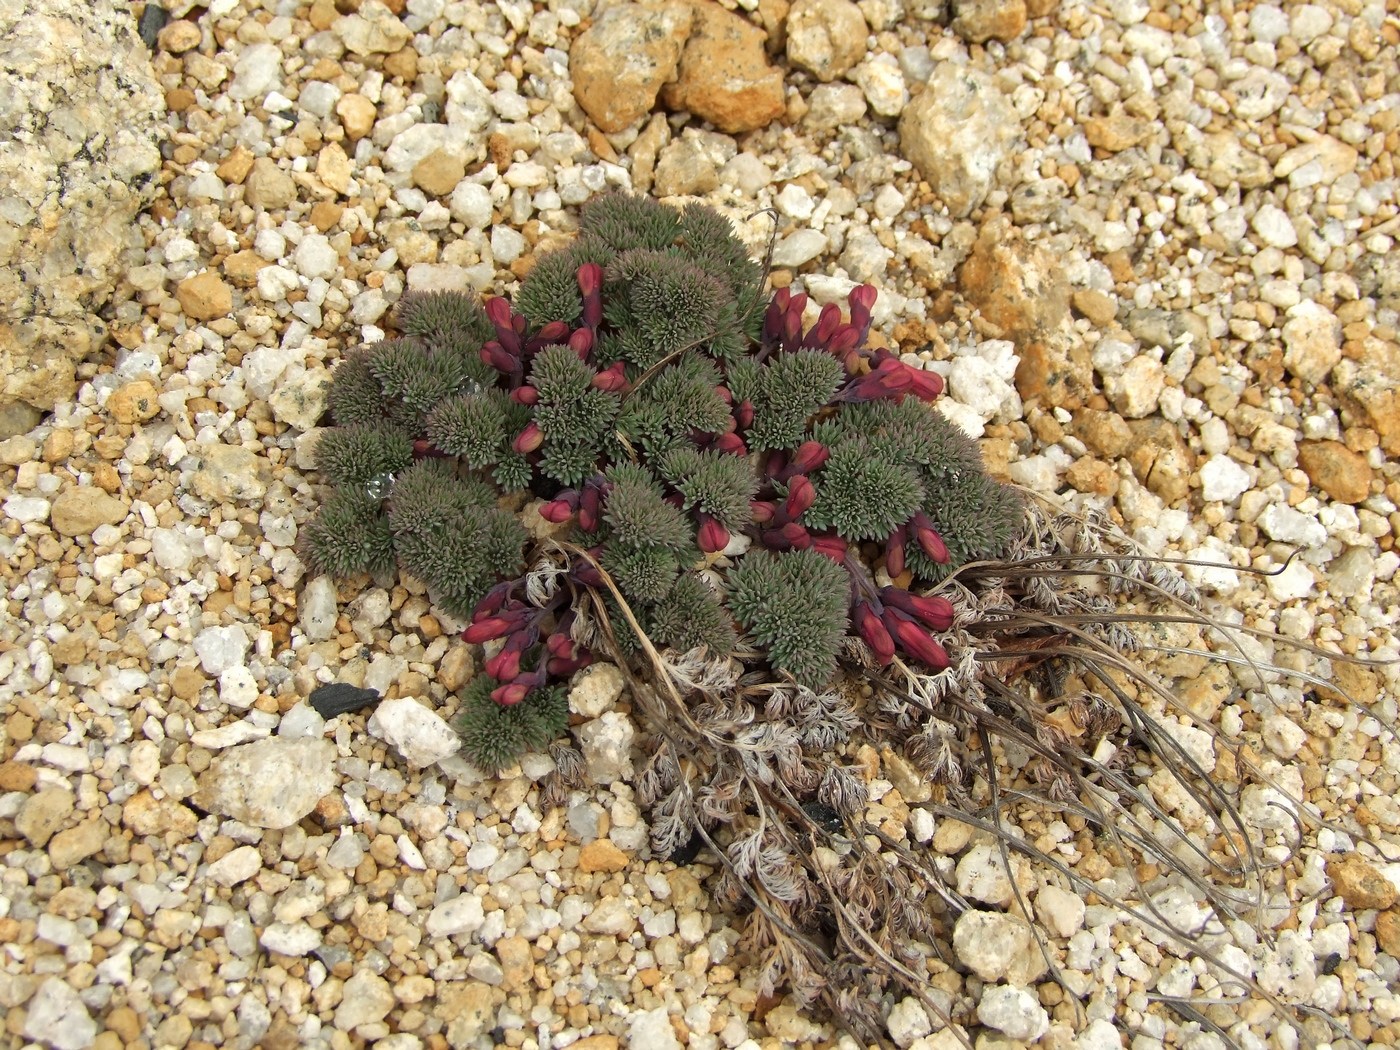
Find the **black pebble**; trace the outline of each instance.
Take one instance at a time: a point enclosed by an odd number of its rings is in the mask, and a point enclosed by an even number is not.
[[[701,851],[706,845],[705,841],[699,833],[695,832],[687,842],[680,846],[668,856],[667,860],[679,866],[687,866],[694,862]]]
[[[313,691],[308,699],[312,707],[325,719],[329,719],[337,715],[377,704],[381,698],[379,693],[374,689],[362,688],[345,683],[332,683],[320,687]]]
[[[802,805],[803,811],[812,821],[830,834],[835,834],[841,831],[843,827],[843,823],[839,813],[833,808],[823,803],[813,801]]]
[[[138,22],[138,33],[148,48],[154,51],[156,47],[159,31],[169,22],[169,13],[157,3],[147,3]]]

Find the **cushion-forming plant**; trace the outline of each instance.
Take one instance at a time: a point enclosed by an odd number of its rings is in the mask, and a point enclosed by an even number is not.
[[[463,708],[468,755],[488,769],[507,762],[561,720],[545,715],[529,723],[516,708],[558,707],[558,685],[598,655],[575,628],[582,593],[610,579],[653,644],[726,656],[741,645],[780,677],[812,690],[826,685],[857,639],[865,659],[883,667],[899,657],[936,671],[949,661],[937,635],[953,621],[949,601],[917,593],[971,560],[1002,554],[1025,520],[1020,498],[985,474],[976,446],[930,405],[942,390],[942,378],[868,342],[875,289],[856,286],[845,309],[829,303],[807,324],[808,297],[782,289],[766,298],[763,274],[722,216],[701,204],[677,210],[644,198],[611,195],[585,205],[575,242],[541,258],[512,301],[453,293],[408,294],[396,311],[400,336],[354,350],[336,370],[328,400],[335,426],[319,440],[316,464],[336,490],[303,537],[302,550],[312,569],[340,576],[399,568],[426,583],[441,608],[467,620],[466,641],[499,646],[484,665],[493,686],[473,682]],[[542,499],[541,516],[563,527],[567,577],[544,601],[530,600],[526,529],[502,501],[518,492]]]

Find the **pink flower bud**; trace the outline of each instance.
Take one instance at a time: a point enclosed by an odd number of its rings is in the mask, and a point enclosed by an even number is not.
[[[526,406],[533,406],[539,401],[539,392],[537,388],[529,385],[524,385],[513,390],[510,395],[511,399],[517,403]]]
[[[825,535],[812,538],[812,548],[829,559],[839,564],[844,564],[849,550],[847,542],[838,536]]]
[[[582,360],[586,361],[593,348],[595,340],[592,328],[581,328],[575,330],[568,338],[567,344],[576,354]]]
[[[518,434],[512,443],[513,449],[518,453],[527,454],[536,450],[543,444],[544,436],[539,426],[532,421]]]
[[[579,501],[579,494],[575,491],[569,491],[542,506],[539,512],[541,517],[545,520],[555,524],[560,524],[572,518],[578,507]]]
[[[950,666],[950,660],[945,649],[925,630],[910,619],[902,619],[890,609],[886,609],[884,621],[899,645],[913,658],[935,670],[941,670]]]
[[[728,544],[730,540],[730,533],[719,522],[707,515],[702,514],[700,527],[698,531],[697,540],[702,552],[711,553],[723,550]]]
[[[776,504],[770,501],[755,500],[749,503],[755,524],[764,524],[772,520],[776,512]]]
[[[870,603],[862,601],[858,603],[854,611],[853,621],[860,635],[873,652],[881,666],[889,664],[895,653],[895,644],[888,631]]]
[[[599,518],[601,503],[601,493],[596,485],[589,485],[584,488],[580,497],[578,509],[579,521],[579,527],[586,532],[596,532],[599,526]]]
[[[620,392],[627,388],[628,384],[626,379],[624,363],[619,361],[603,371],[597,373],[591,381],[592,387],[599,390],[611,392]]]
[[[524,700],[530,691],[530,687],[524,683],[514,682],[513,683],[501,686],[491,692],[491,698],[501,706],[512,706]]]
[[[910,389],[913,394],[926,402],[934,400],[941,395],[944,389],[944,379],[937,373],[926,370],[909,368],[911,377]]]
[[[795,473],[806,474],[823,466],[830,457],[830,451],[828,447],[816,440],[809,440],[802,443],[795,451],[787,468]]]
[[[492,323],[497,329],[511,330],[512,322],[512,314],[509,301],[503,297],[493,297],[486,299],[484,305],[485,312]]]
[[[739,403],[734,412],[734,417],[739,428],[745,430],[747,430],[752,427],[754,420],[754,407],[751,401],[747,399]]]
[[[931,520],[920,511],[913,520],[914,526],[914,537],[927,556],[937,563],[942,564],[948,563],[950,559],[950,554],[942,538],[933,526]]]
[[[462,639],[470,644],[478,644],[506,636],[521,625],[523,619],[517,614],[507,614],[490,616],[467,627],[462,633]]]
[[[726,433],[717,438],[712,446],[717,452],[740,456],[748,456],[748,449],[742,439],[735,433]]]
[[[937,630],[947,630],[952,624],[954,617],[954,609],[950,601],[941,596],[918,596],[898,587],[885,587],[879,592],[883,602],[915,617],[930,629]]]
[[[784,505],[784,513],[789,520],[793,520],[801,516],[816,500],[816,491],[810,480],[804,475],[797,475],[790,480],[788,486],[788,495]]]
[[[905,568],[905,545],[907,538],[907,532],[905,526],[897,527],[887,541],[885,553],[885,565],[886,571],[892,578],[897,577],[903,573]]]
[[[517,650],[507,647],[485,662],[484,669],[488,675],[503,683],[512,681],[519,675],[521,653]]]

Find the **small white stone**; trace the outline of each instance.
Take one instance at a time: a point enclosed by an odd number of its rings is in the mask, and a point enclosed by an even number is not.
[[[470,894],[464,894],[436,906],[429,915],[426,922],[426,930],[430,938],[443,938],[476,931],[482,927],[485,919],[483,906],[480,899]]]
[[[315,578],[307,585],[302,594],[299,612],[299,623],[307,638],[312,641],[325,641],[334,635],[338,615],[337,592],[334,580],[324,575]]]
[[[193,647],[205,672],[211,675],[221,675],[231,667],[241,665],[250,646],[250,641],[242,629],[234,625],[206,628],[194,637]]]
[[[1252,486],[1251,478],[1245,468],[1227,455],[1214,455],[1199,468],[1202,486],[1202,498],[1208,502],[1233,503]]]
[[[1265,245],[1282,249],[1297,246],[1298,236],[1293,223],[1285,211],[1272,204],[1266,204],[1258,209],[1251,220],[1251,225]]]
[[[339,268],[339,255],[324,234],[307,234],[303,238],[294,255],[295,264],[300,274],[313,279],[319,277],[328,280],[334,278]]]
[[[194,746],[212,750],[221,750],[268,737],[271,733],[268,727],[255,725],[247,721],[239,721],[212,729],[199,730],[191,734],[190,741]]]
[[[1265,582],[1271,596],[1278,602],[1290,602],[1306,597],[1313,592],[1315,582],[1313,573],[1309,566],[1301,560],[1295,559],[1281,571],[1265,577]]]
[[[891,1039],[901,1048],[908,1048],[918,1039],[931,1033],[932,1024],[924,1007],[919,1000],[911,996],[903,999],[892,1008],[887,1019],[887,1027]]]
[[[44,1042],[56,1050],[83,1050],[92,1045],[98,1030],[78,992],[69,986],[61,977],[51,976],[44,980],[28,1004],[23,1027],[23,1034],[31,1039]]]
[[[828,240],[825,234],[814,229],[800,228],[783,237],[775,244],[772,259],[774,265],[789,268],[798,268],[816,258],[828,249]]]
[[[259,295],[268,302],[274,303],[284,300],[289,293],[299,287],[299,280],[296,272],[283,266],[274,265],[261,268],[257,273],[256,282]]]
[[[296,957],[309,954],[321,945],[322,939],[319,933],[304,922],[284,923],[270,924],[263,932],[259,939],[259,943],[268,950],[284,955]]]
[[[1079,931],[1083,925],[1086,909],[1083,899],[1077,895],[1052,885],[1048,885],[1041,888],[1036,897],[1035,906],[1037,915],[1054,934],[1067,939]]]
[[[1047,1013],[1033,994],[1024,989],[1001,985],[986,987],[979,1003],[977,1013],[978,1019],[988,1026],[1002,1032],[1011,1038],[1027,1042],[1034,1042],[1049,1029],[1049,1019]]]
[[[1262,739],[1268,749],[1280,758],[1291,759],[1298,753],[1307,741],[1307,732],[1283,715],[1274,715],[1265,719],[1262,729]]]
[[[251,878],[261,870],[262,864],[261,856],[257,849],[249,844],[237,848],[209,865],[208,877],[218,884],[230,887]]]
[[[898,117],[911,97],[905,85],[904,76],[894,56],[889,54],[881,54],[876,57],[857,66],[853,72],[854,79],[861,89],[870,106],[877,114],[888,117]]]
[[[615,711],[609,711],[579,727],[576,731],[590,779],[596,784],[610,784],[630,777],[634,774],[630,750],[635,731],[629,718]]]
[[[1327,540],[1326,528],[1314,517],[1282,504],[1271,504],[1256,519],[1257,524],[1271,539],[1307,549],[1322,546]]]
[[[666,1007],[662,1006],[651,1010],[632,1013],[629,1019],[628,1035],[630,1046],[650,1050],[681,1050],[681,1044],[676,1036]]]
[[[781,214],[788,218],[802,222],[810,219],[815,209],[815,204],[807,190],[795,183],[788,183],[774,198],[775,205]]]
[[[606,663],[599,663],[593,665],[581,674],[569,693],[569,706],[571,711],[585,718],[596,718],[614,706],[625,688],[625,679],[622,673],[616,666]]]
[[[393,745],[406,759],[412,768],[423,768],[432,765],[456,753],[463,746],[460,736],[437,714],[411,698],[383,700],[368,720],[367,729],[373,735]]]
[[[36,497],[25,497],[17,495],[13,495],[4,502],[4,513],[9,519],[22,523],[30,523],[43,521],[48,518],[50,511],[50,504],[48,500]]]
[[[508,226],[498,225],[492,228],[490,244],[493,258],[498,265],[509,265],[522,255],[526,246],[525,238],[517,231]]]

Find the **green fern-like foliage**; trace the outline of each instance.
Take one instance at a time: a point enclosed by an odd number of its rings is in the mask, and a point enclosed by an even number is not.
[[[822,351],[809,350],[783,354],[760,369],[747,369],[741,379],[742,399],[752,400],[754,408],[754,425],[748,432],[749,446],[755,449],[782,449],[795,447],[805,438],[810,417],[827,404],[844,378],[843,366],[831,355]]]
[[[393,566],[392,533],[380,502],[352,488],[335,493],[323,506],[313,520],[301,528],[298,537],[298,554],[314,574],[327,574],[340,578],[347,578],[363,572],[378,575]]]
[[[791,675],[799,684],[814,688],[823,685],[835,671],[838,648],[848,626],[849,580],[843,568],[813,550],[798,550],[775,554],[765,551],[750,552],[730,574],[729,605],[739,623],[767,650],[774,667]]]
[[[920,508],[924,495],[917,473],[904,464],[876,453],[869,441],[851,440],[836,448],[819,476],[816,500],[804,519],[817,528],[829,528],[848,540],[866,541],[884,538],[909,519]]]
[[[457,725],[463,740],[463,754],[474,765],[485,772],[496,773],[513,763],[525,752],[542,750],[566,731],[568,723],[568,704],[566,691],[559,686],[532,690],[520,703],[504,706],[491,699],[491,692],[499,683],[483,673],[471,680],[464,689]]]
[[[316,467],[338,488],[364,490],[371,480],[381,475],[392,474],[405,469],[412,461],[412,442],[401,432],[365,423],[328,430],[320,436],[315,447]]]
[[[517,573],[523,568],[523,550],[528,535],[514,515],[495,506],[495,489],[479,480],[457,477],[454,467],[445,460],[422,460],[396,481],[389,499],[389,524],[394,537],[394,549],[402,566],[436,592],[443,607],[456,616],[467,616],[484,590],[502,576]]]
[[[657,605],[651,613],[647,627],[650,634],[661,643],[682,652],[703,646],[712,654],[722,656],[733,650],[736,639],[733,617],[724,607],[715,591],[693,573],[685,573],[678,577],[663,601]]]

